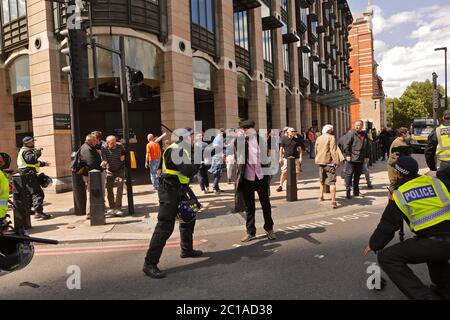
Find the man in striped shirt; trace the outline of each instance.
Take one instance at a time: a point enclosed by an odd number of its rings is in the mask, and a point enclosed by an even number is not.
[[[102,147],[102,167],[106,169],[107,173],[106,182],[107,196],[110,210],[106,213],[121,217],[126,216],[122,210],[123,187],[125,178],[125,150],[122,144],[118,143],[115,136],[108,136],[106,143],[106,147]],[[117,180],[117,193],[115,197],[114,193],[114,184]]]

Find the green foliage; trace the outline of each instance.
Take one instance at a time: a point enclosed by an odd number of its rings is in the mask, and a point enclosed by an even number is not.
[[[433,118],[433,86],[431,80],[427,80],[424,82],[420,82],[416,81],[411,83],[406,89],[400,98],[387,98],[386,103],[388,126],[395,128],[404,127],[409,128],[415,118],[428,117]],[[437,115],[438,119],[442,119],[444,109],[438,109]],[[444,88],[439,85],[438,89],[444,96]],[[394,124],[393,122],[393,103],[395,106],[395,113]]]

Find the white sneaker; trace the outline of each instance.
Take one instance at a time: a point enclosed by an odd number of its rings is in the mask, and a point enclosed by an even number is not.
[[[205,190],[203,190],[202,193],[204,195],[206,195],[208,192]]]
[[[116,210],[114,209],[109,209],[106,214],[109,215],[111,215],[115,214]]]
[[[207,195],[210,191],[209,188],[210,187],[207,187],[205,191]]]
[[[125,214],[122,210],[118,210],[115,212],[115,216],[120,217],[124,217],[125,215]]]

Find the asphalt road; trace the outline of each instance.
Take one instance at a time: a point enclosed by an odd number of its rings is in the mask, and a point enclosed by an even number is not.
[[[0,277],[0,299],[168,299],[172,300],[185,299],[228,299],[247,300],[251,299],[274,300],[282,299],[295,300],[303,299],[382,300],[406,299],[390,281],[383,292],[368,290],[366,283],[369,276],[367,269],[371,263],[376,262],[376,256],[364,257],[362,253],[372,232],[379,220],[383,207],[378,205],[336,213],[330,212],[328,205],[323,208],[324,217],[308,221],[303,220],[282,225],[276,225],[278,239],[270,242],[264,237],[243,245],[239,242],[245,231],[219,234],[196,238],[195,247],[205,251],[205,256],[195,259],[180,259],[179,245],[176,240],[168,243],[159,266],[168,273],[168,278],[161,280],[147,278],[141,271],[148,242],[110,242],[99,244],[88,244],[49,246],[36,246],[36,255],[31,265],[22,271]],[[426,283],[430,281],[423,266],[414,268]],[[81,277],[75,278],[79,271]]]

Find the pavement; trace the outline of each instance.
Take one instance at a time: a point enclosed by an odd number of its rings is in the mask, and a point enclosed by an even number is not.
[[[122,218],[107,218],[104,226],[90,226],[90,221],[86,220],[84,216],[77,216],[73,214],[73,196],[71,192],[60,194],[47,193],[45,201],[45,212],[53,215],[53,219],[45,221],[37,221],[32,217],[32,227],[29,231],[31,236],[57,240],[61,243],[74,243],[135,240],[149,240],[157,221],[158,203],[158,197],[156,192],[152,191],[150,185],[138,185],[133,188],[135,208],[135,215]],[[361,177],[361,190],[364,196],[350,200],[345,199],[345,187],[343,179],[339,178],[337,183],[339,209],[332,210],[330,200],[319,204],[318,197],[319,182],[318,177],[318,168],[306,154],[302,167],[303,171],[298,186],[298,202],[286,202],[286,191],[280,193],[276,192],[278,178],[272,179],[271,194],[271,201],[273,208],[273,219],[276,225],[296,221],[318,219],[331,212],[336,214],[366,210],[372,206],[386,203],[388,181],[386,169],[386,162],[379,161],[370,168],[372,180],[375,189],[367,190],[364,176]],[[199,237],[215,234],[237,231],[245,232],[245,213],[233,213],[234,205],[234,186],[223,182],[220,187],[224,192],[219,195],[211,194],[201,195],[199,185],[194,183],[193,188],[204,208],[198,215],[195,234]],[[259,203],[257,203],[257,227],[261,227],[263,223]],[[423,173],[427,172],[423,155],[416,156],[420,163]],[[177,226],[171,239],[179,238]],[[124,208],[127,208],[127,197],[125,193],[124,199]]]

